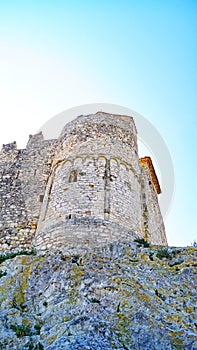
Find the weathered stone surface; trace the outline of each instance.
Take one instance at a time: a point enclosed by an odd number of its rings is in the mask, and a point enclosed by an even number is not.
[[[130,349],[156,349],[160,350],[180,349],[197,350],[197,248],[168,248],[167,250],[152,246],[148,248],[140,247],[135,243],[125,243],[114,243],[104,247],[93,249],[86,253],[71,256],[67,256],[61,252],[41,255],[25,256],[17,256],[12,259],[8,259],[1,263],[0,270],[8,274],[0,278],[0,349],[10,350],[51,349],[107,349]],[[20,334],[22,325],[28,335]]]
[[[38,250],[57,249],[63,249],[69,242],[71,246],[80,243],[82,247],[104,245],[108,242],[118,241],[119,238],[131,241],[137,236],[146,238],[151,244],[167,245],[165,230],[159,207],[157,195],[159,186],[150,157],[145,157],[140,163],[137,145],[137,133],[132,116],[114,115],[109,113],[100,112],[90,115],[80,116],[65,126],[58,140],[44,140],[42,133],[30,137],[26,149],[17,150],[16,142],[4,145],[0,153],[0,251],[14,251],[18,249],[26,249],[33,244]]]
[[[45,141],[41,133],[30,137],[26,149],[18,150],[15,142],[7,145],[3,145],[0,155],[0,251],[5,251],[28,248],[30,246],[36,230],[41,206],[40,196],[44,194],[47,180],[50,172],[50,162],[54,152],[54,148],[57,140],[49,140]]]

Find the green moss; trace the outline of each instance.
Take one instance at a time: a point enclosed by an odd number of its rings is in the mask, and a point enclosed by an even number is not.
[[[21,308],[25,301],[25,292],[28,286],[28,279],[30,275],[31,269],[32,271],[32,267],[30,264],[24,271],[21,277],[21,281],[19,287],[16,288],[13,297],[13,301],[17,304],[19,308]]]
[[[74,274],[72,274],[75,279],[77,279],[81,277],[81,275],[82,277],[84,273],[82,268],[79,266],[75,264],[71,265],[74,267],[72,269],[73,273]]]
[[[130,318],[128,314],[123,312],[122,313],[118,313],[116,314],[118,321],[117,319],[116,326],[117,334],[120,341],[122,343],[126,345],[131,343],[131,339],[130,324]]]
[[[20,277],[21,277],[20,283],[18,287],[15,290],[13,297],[13,302],[14,306],[23,311],[23,307],[25,300],[25,294],[26,290],[28,287],[28,280],[32,270],[34,266],[37,261],[43,260],[42,256],[41,258],[39,258],[41,257],[37,258],[28,266],[27,266],[23,272]],[[22,259],[22,263],[25,265],[27,264],[28,260],[29,259]]]
[[[78,288],[76,288],[80,285],[82,276],[83,276],[84,272],[82,267],[77,265],[78,264],[72,264],[72,267],[70,275],[70,279],[71,283],[70,288],[68,291],[68,294],[67,294],[69,298],[68,303],[73,304],[74,304],[77,302],[78,298]]]
[[[171,336],[173,347],[173,349],[180,350],[178,349],[183,349],[184,347],[184,332],[182,331],[179,331],[175,332],[170,332],[169,335]]]
[[[4,283],[0,286],[0,303],[6,300],[8,295],[10,292],[11,286],[14,291],[12,305],[9,306],[20,308],[18,309],[22,310],[22,306],[24,302],[25,296],[25,291],[28,285],[28,279],[34,265],[37,261],[41,261],[45,258],[41,257],[37,257],[29,266],[28,265],[22,273],[16,273],[15,275],[5,279]],[[3,260],[15,258],[17,255],[21,255],[25,252],[23,251],[19,251],[21,252],[15,253],[5,254]],[[24,266],[28,264],[29,258],[27,257],[22,257],[21,262]],[[16,280],[19,280],[20,284],[19,286],[15,287]],[[26,255],[30,255],[33,254],[33,251],[28,251]],[[2,258],[1,261],[2,263]]]
[[[58,336],[58,334],[55,334],[53,335],[49,337],[48,336],[47,342],[47,346],[51,345],[56,339]]]
[[[6,300],[9,293],[10,293],[10,289],[11,285],[13,288],[13,285],[18,277],[18,275],[15,275],[10,278],[6,278],[4,282],[0,287],[0,303]],[[14,305],[10,305],[11,307]]]
[[[63,315],[62,321],[65,322],[69,322],[71,319],[71,317],[67,315],[65,315],[64,317]]]

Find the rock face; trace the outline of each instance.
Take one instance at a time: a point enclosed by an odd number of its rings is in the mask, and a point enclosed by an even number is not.
[[[0,257],[0,302],[1,306],[0,317],[0,349],[20,350],[41,349],[85,349],[119,350],[128,349],[158,349],[184,349],[193,350],[197,349],[196,337],[197,333],[197,248],[164,248],[152,246],[146,248],[135,243],[115,243],[92,250],[88,252],[67,257],[62,252],[40,255],[25,255],[17,256],[5,255]]]

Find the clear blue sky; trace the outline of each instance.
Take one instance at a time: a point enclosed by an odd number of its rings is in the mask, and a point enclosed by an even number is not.
[[[167,144],[174,164],[176,185],[174,203],[166,223],[169,244],[180,245],[187,245],[197,238],[196,218],[197,212],[197,183],[196,179],[197,169],[197,105],[196,101],[197,87],[197,1],[173,1],[130,0],[114,1],[41,1],[4,1],[0,0],[0,112],[1,120],[0,143],[6,143],[16,140],[20,147],[24,147],[28,135],[37,131],[43,123],[63,110],[82,104],[100,102],[119,104],[135,110],[147,118],[158,130]]]

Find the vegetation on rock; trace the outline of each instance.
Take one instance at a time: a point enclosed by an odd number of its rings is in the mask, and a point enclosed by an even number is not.
[[[180,248],[167,248],[168,254],[160,247],[139,247],[139,243],[114,243],[101,248],[94,249],[88,252],[69,257],[60,252],[43,256],[35,255],[19,255],[1,262],[1,269],[7,273],[0,281],[0,303],[1,307],[0,316],[0,349],[21,350],[85,349],[110,350],[138,349],[149,350],[184,349],[193,350],[197,348],[196,333],[197,329],[196,316],[196,265],[197,251],[196,247]]]

